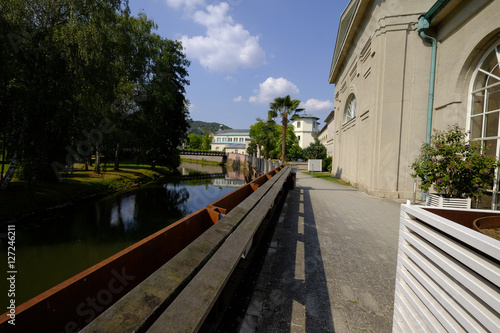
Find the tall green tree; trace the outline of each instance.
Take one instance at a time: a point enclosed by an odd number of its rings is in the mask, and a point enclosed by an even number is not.
[[[0,133],[11,165],[0,185],[4,190],[15,174],[31,182],[57,179],[59,172],[75,162],[87,160],[94,150],[97,158],[95,169],[99,173],[99,158],[104,147],[114,147],[116,153],[123,144],[133,145],[141,150],[154,167],[157,163],[174,165],[179,161],[177,148],[187,129],[187,102],[184,88],[189,82],[186,78],[188,64],[180,43],[162,38],[153,32],[158,27],[144,15],[131,18],[127,0],[7,0],[0,2],[0,100]]]
[[[8,30],[1,33],[7,40],[1,45],[6,47],[7,51],[0,54],[2,64],[9,63],[9,72],[0,87],[3,110],[2,120],[7,122],[7,151],[11,152],[11,166],[0,187],[5,188],[13,176],[16,166],[18,176],[32,182],[40,180],[51,180],[56,178],[51,164],[55,161],[74,160],[77,154],[70,153],[67,149],[81,133],[83,129],[92,129],[88,127],[81,128],[81,123],[87,123],[113,99],[113,82],[108,81],[113,57],[112,48],[108,44],[107,34],[117,13],[122,10],[120,0],[97,0],[93,1],[65,0],[61,1],[39,0],[12,0],[3,2],[0,13],[1,21],[7,22]]]
[[[190,63],[186,59],[181,42],[164,39],[152,33],[150,41],[153,53],[151,58],[152,64],[149,75],[144,87],[145,99],[137,102],[140,107],[138,118],[144,131],[139,132],[143,156],[153,169],[159,164],[171,167],[177,167],[180,163],[178,148],[185,138],[188,127],[188,108],[189,102],[185,96],[185,86],[189,84],[187,69]]]
[[[207,130],[202,138],[202,145],[201,149],[204,150],[210,150],[211,146],[212,138],[213,138],[212,134],[208,131]]]
[[[189,142],[188,147],[189,149],[198,150],[202,148],[202,137],[199,135],[194,133],[190,133],[188,137],[189,137]]]
[[[288,125],[286,136],[286,149],[285,153],[287,157],[295,159],[302,157],[302,149],[300,148],[298,139],[294,132],[293,125]],[[274,140],[275,144],[274,145],[275,149],[270,152],[271,158],[280,158],[283,156],[282,153],[282,129],[280,125],[275,125],[274,136]]]
[[[270,157],[270,153],[274,148],[274,134],[276,125],[272,118],[270,118],[266,121],[265,121],[257,117],[257,121],[259,121],[250,127],[250,136],[252,140],[257,146],[260,152],[264,147],[264,156],[266,159]]]
[[[284,97],[279,97],[275,98],[273,102],[270,103],[269,117],[272,118],[281,117],[282,129],[282,151],[281,155],[283,163],[286,161],[286,145],[287,129],[289,120],[296,114],[305,110],[303,108],[299,108],[300,100],[293,99],[288,95]]]

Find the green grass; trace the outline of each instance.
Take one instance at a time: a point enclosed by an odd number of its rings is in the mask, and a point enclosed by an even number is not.
[[[125,190],[134,186],[152,181],[170,173],[168,168],[157,166],[155,170],[151,170],[149,165],[138,165],[130,163],[122,163],[119,171],[113,170],[113,165],[107,165],[106,171],[96,175],[93,170],[85,171],[82,165],[77,165],[72,172],[64,176],[60,183],[48,183],[42,182],[32,185],[18,179],[13,179],[6,191],[0,191],[0,221],[5,221],[31,213],[38,212],[51,208],[72,203],[92,196],[111,193],[120,190]]]
[[[319,178],[323,179],[340,184],[346,186],[350,186],[352,185],[348,182],[342,180],[342,179],[334,177],[328,172],[313,172],[315,173],[309,172],[304,172],[305,174],[312,175]]]

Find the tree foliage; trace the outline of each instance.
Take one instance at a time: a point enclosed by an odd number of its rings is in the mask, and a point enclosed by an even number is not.
[[[178,161],[177,148],[187,129],[187,103],[184,86],[189,84],[187,70],[188,64],[180,43],[165,39],[154,33],[156,25],[143,14],[138,17],[130,16],[127,0],[9,0],[0,2],[0,134],[4,140],[11,167],[0,186],[5,189],[14,173],[30,182],[58,179],[60,173],[75,162],[88,161],[93,153],[96,157],[96,168],[99,173],[99,159],[102,152],[127,146],[139,149],[144,160],[153,164],[175,165]]]
[[[282,129],[281,152],[281,156],[284,163],[286,159],[286,146],[287,130],[289,118],[300,112],[304,111],[305,109],[299,108],[300,100],[291,99],[290,95],[283,97],[276,97],[273,102],[269,104],[270,109],[268,113],[270,118],[281,117]]]
[[[252,149],[255,145],[256,152],[260,152],[266,159],[270,158],[270,153],[275,147],[275,136],[276,124],[271,118],[266,121],[258,118],[258,122],[250,127],[250,136],[253,142]]]
[[[298,138],[295,134],[293,125],[289,125],[286,132],[285,151],[285,155],[292,159],[302,158],[302,150],[299,144]],[[282,127],[279,125],[275,125],[274,135],[275,149],[271,153],[271,158],[276,158],[281,159],[283,153],[282,148]]]
[[[308,147],[303,150],[303,154],[306,159],[322,159],[326,158],[327,152],[326,148],[323,144],[322,145],[318,139],[315,139],[315,141],[311,143]]]
[[[194,150],[198,150],[202,149],[202,137],[199,135],[194,133],[190,133],[192,134],[189,134],[189,141],[188,148]]]

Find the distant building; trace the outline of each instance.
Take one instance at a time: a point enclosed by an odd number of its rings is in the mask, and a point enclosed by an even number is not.
[[[334,137],[335,139],[333,123],[335,118],[335,112],[334,110],[330,112],[330,113],[325,120],[326,124],[325,127],[327,128],[322,130],[327,133],[325,134],[326,140],[324,144],[327,150],[327,157],[333,157],[334,153]]]
[[[294,130],[299,142],[299,146],[303,149],[308,147],[312,143],[313,143],[317,136],[319,131],[319,124],[318,122],[319,118],[309,115],[305,115],[297,118],[293,121]]]
[[[226,130],[221,130],[215,133],[211,145],[211,150],[222,151],[229,153],[246,154],[246,149],[250,140],[250,129],[228,129]]]

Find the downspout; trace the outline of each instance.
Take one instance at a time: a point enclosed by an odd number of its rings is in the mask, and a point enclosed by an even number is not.
[[[434,96],[434,90],[436,62],[437,47],[437,43],[436,39],[432,37],[425,34],[425,30],[429,29],[430,21],[424,16],[420,16],[419,18],[417,31],[419,32],[419,36],[424,40],[431,42],[432,46],[431,57],[430,80],[429,84],[428,105],[427,118],[427,122],[426,143],[429,144],[431,135],[432,125],[433,106]]]
[[[430,42],[432,46],[431,57],[430,81],[429,84],[428,107],[427,116],[426,144],[429,144],[430,142],[432,128],[433,108],[435,84],[436,59],[437,51],[437,40],[430,36],[426,35],[425,31],[430,27],[431,18],[447,0],[440,0],[435,3],[427,13],[419,17],[417,31],[422,39]],[[427,192],[422,192],[422,200],[425,201]]]

